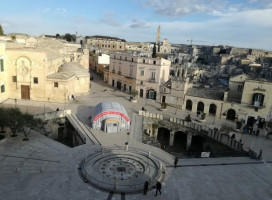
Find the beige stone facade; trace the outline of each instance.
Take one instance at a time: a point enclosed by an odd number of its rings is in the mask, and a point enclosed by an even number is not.
[[[0,42],[0,58],[3,58],[3,71],[0,72],[0,84],[4,85],[5,91],[0,94],[0,102],[8,98],[17,99],[27,99],[39,101],[68,102],[72,95],[75,96],[88,92],[90,84],[90,76],[88,70],[88,63],[89,56],[87,51],[81,52],[76,48],[62,43],[62,42],[45,39],[40,41],[33,47],[26,47],[24,45],[13,42]],[[67,67],[67,66],[72,60],[72,64]],[[85,65],[83,67],[80,63]]]
[[[87,36],[87,44],[91,45],[92,46],[98,47],[101,49],[106,49],[112,51],[122,51],[126,50],[126,40],[118,38],[106,36],[100,36],[96,35],[94,36]]]
[[[126,54],[116,53],[112,53],[111,56],[109,71],[108,84],[113,86],[122,91],[129,93],[135,88],[138,92],[139,97],[151,99],[156,100],[160,100],[159,93],[159,86],[164,83],[169,79],[169,73],[171,62],[167,60],[160,58],[153,58],[133,56]]]
[[[204,97],[205,90],[199,89],[198,93],[192,93],[189,89],[185,96],[184,103],[181,109],[192,111],[194,114],[198,111],[208,114],[214,115],[219,118],[223,119],[234,120],[244,120],[246,124],[251,126],[256,119],[260,119],[262,118],[266,120],[269,116],[271,111],[272,105],[272,95],[270,91],[272,90],[272,83],[268,81],[264,80],[256,79],[251,79],[246,75],[243,74],[232,77],[230,80],[229,87],[229,91],[221,92],[217,91],[219,95],[216,96],[216,91],[213,92],[213,95],[208,95]]]

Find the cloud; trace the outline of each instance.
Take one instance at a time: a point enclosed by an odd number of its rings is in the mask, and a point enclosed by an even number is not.
[[[67,12],[66,8],[57,8],[53,10],[55,11],[54,12],[57,14],[66,14]]]
[[[132,24],[129,26],[132,28],[147,28],[150,26],[145,22],[143,22],[136,19],[134,19],[133,21],[132,19]]]
[[[145,7],[149,7],[153,8],[156,13],[163,15],[175,17],[182,16],[193,13],[203,13],[212,12],[215,10],[220,10],[226,7],[226,3],[224,0],[223,2],[218,0],[201,0],[203,1],[195,0],[170,0],[172,1],[166,0],[149,0],[144,3]]]
[[[101,22],[110,26],[117,27],[122,26],[122,25],[116,18],[115,13],[111,11],[107,11],[105,17],[104,16],[101,20],[100,18],[100,22]]]
[[[248,0],[238,3],[232,0],[170,0],[172,1],[166,0],[139,0],[145,7],[149,7],[153,9],[157,14],[166,16],[177,17],[183,17],[181,16],[197,13],[212,15],[215,13],[226,13],[234,11],[241,11],[262,8],[272,8],[272,4],[271,0]]]

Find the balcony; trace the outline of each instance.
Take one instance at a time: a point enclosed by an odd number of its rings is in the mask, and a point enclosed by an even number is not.
[[[149,82],[154,83],[156,82],[156,79],[155,78],[151,78],[150,77]]]
[[[113,68],[112,73],[115,73],[115,70]]]

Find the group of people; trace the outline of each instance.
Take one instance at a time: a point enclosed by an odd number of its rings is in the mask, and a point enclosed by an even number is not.
[[[159,192],[161,196],[161,188],[162,186],[160,182],[158,181],[157,180],[156,187],[156,192],[155,196],[157,196],[158,192]],[[144,184],[144,190],[143,194],[146,195],[147,193],[149,184],[147,180]],[[176,155],[174,162],[174,166],[176,169],[178,161],[178,157]]]
[[[155,196],[157,196],[158,192],[159,192],[161,196],[161,183],[158,181],[157,180],[156,187],[156,192]],[[144,184],[144,195],[146,195],[148,190],[148,186],[149,184],[147,180]]]

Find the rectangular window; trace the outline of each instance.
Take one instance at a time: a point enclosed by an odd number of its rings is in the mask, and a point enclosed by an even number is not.
[[[58,82],[54,82],[54,87],[58,88]]]
[[[1,93],[4,93],[5,91],[5,85],[3,85],[5,84],[1,85]]]
[[[110,48],[110,45],[108,45],[108,48]]]
[[[13,82],[17,82],[17,76],[12,76],[12,80]]]
[[[122,56],[120,56],[120,61],[122,58]]]
[[[131,61],[133,62],[133,57]]]
[[[111,46],[114,48],[115,48],[115,45]]]
[[[0,70],[1,72],[4,71],[4,60],[2,59],[0,59]]]
[[[33,80],[34,84],[38,84],[38,77],[34,77]]]
[[[156,61],[153,61],[153,64],[156,65]]]
[[[144,70],[141,70],[140,73],[141,76],[144,76]]]
[[[155,72],[151,72],[151,80],[155,80]]]
[[[125,57],[125,61],[127,61],[127,57]]]
[[[123,46],[120,46],[120,50],[122,47]]]
[[[143,63],[145,63],[145,59],[143,59]]]

